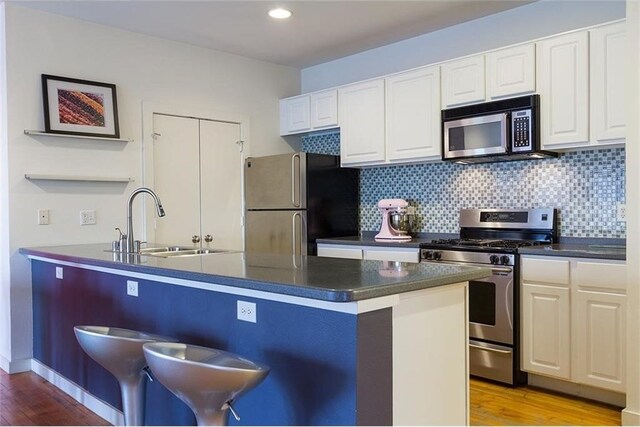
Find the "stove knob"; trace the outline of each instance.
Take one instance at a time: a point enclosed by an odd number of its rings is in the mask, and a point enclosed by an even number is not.
[[[491,255],[489,259],[491,264],[498,265],[500,260],[498,256],[496,255]]]
[[[510,260],[509,256],[504,255],[500,257],[500,263],[503,265],[509,265],[510,261]]]
[[[431,251],[425,251],[424,254],[424,258],[428,260],[432,260],[433,258],[433,252]]]
[[[437,261],[441,260],[442,256],[441,252],[437,251],[433,253],[433,259]]]

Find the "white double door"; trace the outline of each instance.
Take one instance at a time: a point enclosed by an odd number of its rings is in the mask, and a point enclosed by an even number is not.
[[[197,245],[221,249],[243,250],[243,229],[242,225],[243,207],[242,177],[243,161],[240,124],[160,114],[154,114],[154,131],[155,137],[153,149],[154,189],[161,199],[167,215],[156,221],[155,242],[174,245],[193,245],[192,239],[195,235],[201,240]],[[209,244],[204,240],[206,235],[213,236],[213,242]]]

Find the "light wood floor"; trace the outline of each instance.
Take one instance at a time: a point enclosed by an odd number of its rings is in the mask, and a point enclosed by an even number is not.
[[[553,393],[527,386],[514,388],[506,387],[490,382],[472,378],[470,384],[470,403],[471,425],[478,426],[526,425],[547,426],[555,425],[576,426],[598,425],[603,426],[621,426],[621,408],[595,402]]]
[[[621,421],[619,408],[593,402],[550,393],[533,388],[526,387],[510,388],[472,378],[470,387],[471,403],[471,425],[584,425],[619,426]],[[106,421],[86,409],[77,402],[32,372],[9,375],[0,370],[0,425],[109,425]]]

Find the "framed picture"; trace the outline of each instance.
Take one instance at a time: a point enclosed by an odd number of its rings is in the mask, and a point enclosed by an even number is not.
[[[62,134],[119,138],[119,131],[115,85],[111,84],[42,74],[42,81],[45,123],[45,132]]]

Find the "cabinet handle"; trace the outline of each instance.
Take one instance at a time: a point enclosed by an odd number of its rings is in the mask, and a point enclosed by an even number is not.
[[[199,243],[201,239],[199,235],[193,235],[192,238],[192,242],[195,244]]]
[[[205,242],[210,243],[213,241],[213,236],[209,235],[211,234],[206,234],[204,238]]]
[[[298,167],[299,169],[300,158],[300,154],[296,153],[292,155],[291,162],[291,174],[292,180],[291,178],[292,192],[292,203],[294,207],[300,207],[299,195],[296,203],[296,195],[295,187],[297,181],[299,184],[299,172],[297,175],[295,172],[295,163],[296,157],[298,160]]]

